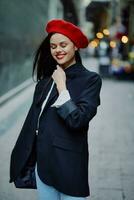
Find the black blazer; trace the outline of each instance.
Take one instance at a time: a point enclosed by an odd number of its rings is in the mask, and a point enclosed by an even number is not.
[[[39,126],[39,133],[37,137],[35,133],[37,128],[37,120],[41,109],[41,105],[47,94],[52,84],[52,79],[48,82],[48,78],[42,80],[37,83],[32,104],[16,143],[11,155],[10,176],[10,182],[14,181],[21,172],[26,166],[29,158],[31,154],[35,154],[33,150],[33,145],[36,137],[36,158],[38,173],[41,180],[45,183],[54,187],[61,192],[72,196],[85,197],[89,195],[88,172],[88,146],[87,137],[89,122],[95,115],[97,111],[97,106],[100,105],[100,100],[101,78],[97,73],[89,71],[83,66],[77,63],[64,70],[65,71],[67,79],[66,83],[71,97],[71,99],[58,108],[50,106],[54,103],[58,96],[58,92],[55,85],[52,91],[45,108],[41,116]],[[48,87],[45,87],[46,83]]]

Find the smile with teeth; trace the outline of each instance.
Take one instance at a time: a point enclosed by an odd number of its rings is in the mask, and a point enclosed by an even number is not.
[[[63,59],[65,55],[66,54],[60,54],[55,56],[57,57],[55,58],[59,59]]]

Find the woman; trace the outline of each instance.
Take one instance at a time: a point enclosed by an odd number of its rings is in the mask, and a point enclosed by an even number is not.
[[[30,165],[35,169],[37,189],[40,200],[61,200],[83,200],[90,195],[88,180],[88,147],[87,136],[89,121],[94,117],[97,112],[97,107],[100,103],[100,96],[101,81],[100,77],[97,73],[88,71],[82,64],[78,49],[88,47],[88,39],[78,27],[69,22],[59,19],[55,19],[48,22],[46,29],[48,35],[40,46],[35,57],[33,72],[37,71],[37,78],[38,82],[36,86],[32,104],[26,119],[11,155],[10,178],[10,182],[15,182],[23,177]]]

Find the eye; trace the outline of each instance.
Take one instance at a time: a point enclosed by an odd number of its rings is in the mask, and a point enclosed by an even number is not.
[[[61,47],[64,48],[68,45],[65,43],[61,43]]]
[[[50,48],[53,49],[57,48],[56,47],[56,45],[52,44],[50,44]]]

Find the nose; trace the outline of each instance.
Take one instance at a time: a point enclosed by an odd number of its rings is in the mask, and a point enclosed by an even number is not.
[[[58,53],[62,51],[61,47],[59,46],[57,46],[56,51],[57,53],[58,51]]]

